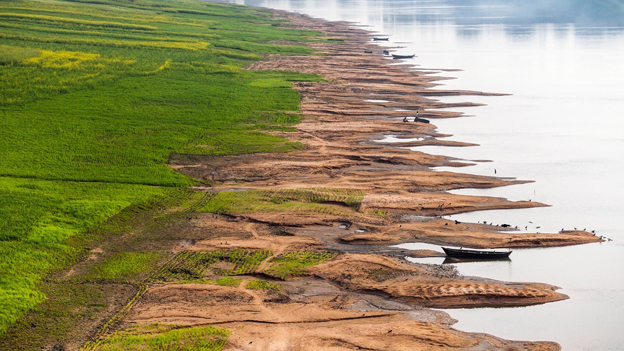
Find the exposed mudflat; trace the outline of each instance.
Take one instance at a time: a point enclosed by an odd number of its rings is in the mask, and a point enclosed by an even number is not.
[[[310,56],[277,56],[251,65],[250,70],[288,70],[319,74],[329,81],[294,84],[302,96],[301,109],[304,119],[295,132],[272,132],[307,145],[305,149],[287,154],[264,154],[224,156],[171,155],[170,166],[185,175],[217,184],[197,187],[202,192],[315,188],[355,189],[365,195],[357,207],[329,201],[326,213],[283,210],[262,211],[244,210],[216,214],[197,214],[178,230],[170,248],[175,252],[209,252],[218,249],[268,250],[275,256],[290,252],[335,252],[336,257],[306,268],[300,276],[279,280],[269,277],[270,257],[239,279],[244,281],[236,286],[156,281],[137,301],[120,328],[134,324],[164,323],[186,327],[212,324],[232,330],[225,350],[559,350],[559,345],[553,342],[509,341],[485,334],[465,333],[452,328],[453,321],[446,313],[428,308],[454,308],[524,306],[567,299],[554,286],[539,283],[505,282],[460,276],[452,266],[420,265],[403,260],[405,255],[436,256],[441,252],[393,250],[388,244],[416,241],[478,248],[562,246],[601,241],[586,231],[521,234],[506,226],[448,221],[441,216],[471,211],[538,207],[547,205],[529,201],[516,202],[501,198],[452,195],[447,190],[466,188],[494,188],[528,181],[463,174],[460,169],[471,162],[404,149],[418,145],[465,146],[469,144],[449,140],[435,128],[435,118],[461,117],[461,113],[437,110],[442,107],[472,107],[472,103],[445,104],[434,98],[443,95],[498,95],[472,91],[440,90],[431,70],[390,65],[378,46],[371,45],[371,34],[343,23],[321,21],[300,15],[278,12],[289,19],[293,28],[321,31],[341,41],[308,43],[319,55]],[[248,281],[262,279],[281,285],[281,291],[246,289]],[[202,279],[218,279],[220,270],[232,268],[219,261]],[[403,122],[403,117],[412,115],[415,110],[433,123]],[[390,134],[417,142],[381,143],[376,141]],[[429,167],[454,166],[459,172],[434,172]]]
[[[343,253],[328,261],[306,269],[304,276],[280,281],[264,275],[270,261],[264,261],[251,275],[237,276],[243,281],[237,286],[221,286],[188,282],[153,283],[134,305],[121,327],[157,323],[172,324],[182,328],[210,325],[229,328],[232,334],[226,350],[298,350],[302,349],[347,350],[367,349],[376,350],[398,350],[409,348],[428,350],[478,349],[558,350],[557,343],[508,341],[487,335],[461,332],[451,327],[454,322],[445,312],[431,310],[427,307],[442,308],[492,306],[522,306],[566,299],[565,295],[556,292],[557,287],[535,283],[510,283],[459,276],[452,266],[418,265],[397,257],[378,254]],[[294,233],[290,236],[276,235],[274,227],[261,223],[249,223],[247,219],[205,214],[192,219],[179,234],[196,237],[192,245],[182,240],[174,249],[202,252],[218,249],[253,249],[270,250],[276,255],[286,252],[326,250],[326,246],[312,235]],[[245,289],[248,282],[259,278],[280,284],[281,291]],[[229,270],[228,264],[216,264],[213,268]],[[326,230],[346,231],[337,225]],[[203,278],[215,279],[214,271]]]

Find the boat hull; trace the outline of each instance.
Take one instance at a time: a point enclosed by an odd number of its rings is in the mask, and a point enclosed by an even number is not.
[[[393,59],[409,59],[414,57],[416,55],[397,55],[393,54]]]
[[[495,259],[508,258],[512,251],[507,251],[503,252],[499,251],[491,251],[471,250],[455,249],[442,247],[442,248],[448,257],[456,258],[469,259],[476,259],[480,260]]]

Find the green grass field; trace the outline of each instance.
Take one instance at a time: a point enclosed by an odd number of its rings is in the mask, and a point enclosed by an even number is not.
[[[312,54],[306,46],[276,44],[272,42],[322,40],[317,33],[279,28],[283,22],[264,10],[186,0],[81,0],[61,1],[8,0],[0,2],[0,225],[0,335],[21,316],[46,298],[37,285],[50,272],[66,268],[84,255],[86,245],[98,240],[97,228],[127,207],[176,196],[195,181],[172,171],[166,164],[171,153],[219,155],[261,152],[287,152],[303,146],[262,132],[268,130],[286,130],[299,121],[299,94],[291,89],[293,81],[320,80],[317,76],[291,72],[255,72],[241,69],[268,54]],[[120,255],[87,276],[94,280],[124,280],[156,259],[136,253],[133,257]]]

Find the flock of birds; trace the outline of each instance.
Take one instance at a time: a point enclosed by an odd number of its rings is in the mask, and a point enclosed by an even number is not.
[[[501,224],[503,225],[496,224],[491,223],[493,222],[488,223],[487,221],[483,221],[483,222],[478,221],[477,223],[479,224],[483,224],[493,226],[508,228],[512,226],[508,224]],[[599,236],[597,235],[595,230],[591,230],[590,232],[595,236],[599,237],[602,240],[609,241],[613,241],[612,239],[605,236]],[[558,233],[562,233],[566,230],[563,227]],[[535,226],[536,230],[541,228],[541,226]],[[574,227],[575,232],[576,231],[581,230],[576,227]],[[455,219],[455,224],[458,224],[462,222],[460,222],[456,220]],[[528,230],[528,225],[524,227],[525,231]],[[582,231],[587,231],[587,228],[583,228]],[[517,226],[515,226],[515,229],[521,229]],[[529,221],[530,224],[533,224],[533,221]]]
[[[478,224],[481,224],[506,228],[511,228],[512,226],[509,224],[493,224],[493,222],[489,222],[485,221],[481,222],[482,221],[477,221]],[[602,240],[609,241],[613,241],[612,239],[605,236],[599,236],[597,235],[595,230],[591,230],[590,232],[595,236],[599,237]],[[566,230],[563,227],[558,233],[562,233]],[[461,223],[460,221],[456,220],[454,221],[456,225]],[[528,231],[529,226],[528,225],[524,227],[525,231]],[[541,228],[541,226],[535,226],[535,230],[537,230]],[[517,226],[513,227],[518,230],[522,229]],[[576,231],[581,230],[576,227],[574,227],[575,232]],[[529,220],[528,224],[533,224],[533,222]],[[587,231],[587,228],[583,228],[582,231]],[[437,216],[436,217],[442,218],[445,216]],[[444,224],[448,226],[448,223]]]

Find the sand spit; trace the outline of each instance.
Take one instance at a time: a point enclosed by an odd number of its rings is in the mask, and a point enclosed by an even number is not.
[[[435,127],[435,118],[461,117],[462,113],[443,111],[438,108],[473,106],[473,102],[445,104],[434,97],[448,95],[501,95],[474,91],[440,90],[437,82],[444,78],[430,76],[435,70],[390,65],[379,47],[371,44],[372,34],[343,23],[318,20],[301,15],[276,11],[276,15],[289,18],[292,28],[321,31],[334,41],[309,43],[319,54],[312,56],[276,56],[248,67],[257,70],[288,70],[319,74],[329,81],[294,84],[302,96],[301,107],[304,119],[295,132],[272,132],[307,145],[305,149],[287,154],[264,154],[225,156],[171,155],[170,167],[188,176],[217,184],[196,188],[211,196],[221,191],[259,190],[264,192],[301,188],[354,189],[365,194],[357,206],[328,200],[324,212],[304,212],[287,209],[226,211],[220,214],[196,213],[177,225],[167,237],[173,252],[185,254],[237,249],[264,250],[271,253],[252,270],[235,278],[243,280],[235,286],[153,279],[145,293],[138,298],[119,329],[153,323],[169,324],[181,328],[210,325],[232,330],[225,350],[560,350],[555,342],[510,341],[484,334],[460,332],[451,327],[454,322],[446,313],[428,308],[454,308],[528,306],[567,299],[552,285],[536,283],[511,283],[458,275],[454,266],[414,264],[402,258],[406,250],[390,250],[386,244],[415,241],[485,248],[508,247],[537,247],[571,245],[601,241],[594,234],[579,231],[520,234],[511,228],[485,224],[461,223],[444,219],[444,215],[481,210],[540,207],[546,204],[500,198],[453,195],[447,190],[466,188],[490,188],[522,183],[526,180],[471,175],[458,172],[433,172],[430,167],[447,166],[460,168],[472,162],[405,149],[421,145],[471,147],[468,143],[447,140]],[[299,275],[276,279],[270,272],[273,257],[293,252],[330,252],[336,255],[327,261],[305,268]],[[229,263],[219,262],[207,268],[200,278],[207,282],[217,280]],[[280,289],[254,290],[246,284],[258,278],[280,285]],[[413,114],[418,109],[420,117],[431,119],[432,123],[403,122],[403,117]],[[395,143],[378,142],[388,135],[411,140]],[[413,253],[432,257],[440,252],[422,252]]]

